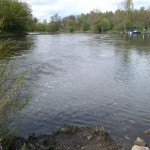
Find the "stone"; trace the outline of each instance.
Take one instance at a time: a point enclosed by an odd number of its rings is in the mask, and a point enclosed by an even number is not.
[[[92,136],[87,136],[87,139],[90,140],[94,137]]]
[[[150,129],[149,129],[144,132],[145,134],[150,135]]]
[[[141,146],[135,145],[132,147],[132,150],[150,150],[148,147]]]
[[[69,130],[67,128],[63,127],[60,129],[60,132],[67,132]]]
[[[0,150],[4,150],[3,149],[1,145],[0,143]]]
[[[142,146],[146,146],[146,142],[142,139],[139,137],[138,137],[134,143],[135,145]]]

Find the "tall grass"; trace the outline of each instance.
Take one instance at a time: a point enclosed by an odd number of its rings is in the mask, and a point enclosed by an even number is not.
[[[17,47],[19,43],[18,41],[10,39],[10,38],[6,39],[2,39],[0,42],[0,50],[5,49],[5,50],[11,48],[11,49]]]
[[[1,145],[5,148],[3,149],[7,149],[8,145],[12,140],[14,136],[16,128],[10,129],[10,125],[14,119],[18,116],[20,111],[28,104],[29,98],[25,98],[22,96],[20,88],[23,86],[23,83],[25,79],[25,75],[23,74],[19,75],[15,80],[13,76],[14,68],[13,62],[8,61],[4,64],[1,64],[0,67],[0,145]]]

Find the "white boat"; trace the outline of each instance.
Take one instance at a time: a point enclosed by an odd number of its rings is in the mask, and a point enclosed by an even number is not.
[[[132,35],[133,34],[141,34],[141,32],[138,32],[138,31],[134,29],[130,29],[128,32],[128,34]]]

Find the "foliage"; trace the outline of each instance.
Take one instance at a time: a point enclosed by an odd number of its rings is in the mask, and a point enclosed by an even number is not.
[[[107,18],[102,18],[101,22],[101,26],[103,31],[108,31],[109,30],[111,25],[109,19]]]
[[[75,23],[73,19],[69,19],[67,25],[69,32],[73,32],[75,29]]]
[[[86,31],[89,30],[89,24],[87,22],[83,22],[81,27],[82,31]]]
[[[19,2],[18,0],[0,0],[0,29],[1,33],[3,31],[14,33],[21,34],[25,33],[28,29],[29,26],[33,20],[30,7],[27,3],[23,2]]]
[[[115,12],[110,11],[102,12],[99,10],[94,10],[86,14],[74,15],[70,15],[65,17],[61,19],[61,17],[57,14],[56,13],[53,17],[52,15],[51,18],[50,23],[45,20],[42,21],[44,22],[39,21],[37,18],[33,18],[33,20],[31,24],[30,25],[30,30],[28,31],[41,31],[56,32],[61,31],[59,32],[66,31],[70,32],[77,31],[85,31],[89,30],[95,32],[106,32],[111,30],[112,31],[114,30],[120,32],[127,32],[130,28],[134,28],[140,30],[144,28],[150,29],[150,9],[144,9],[146,8],[142,7],[139,9],[134,9],[134,5],[133,0],[123,0],[121,4],[122,4],[122,7],[117,9]],[[4,19],[2,16],[1,18],[0,24],[2,28],[3,26]],[[0,1],[4,1],[5,0],[0,0]],[[11,0],[7,0],[5,1],[9,1]]]
[[[30,30],[33,31],[47,31],[47,24],[39,22],[37,24],[36,22],[34,29]]]
[[[3,40],[0,42],[0,50],[7,49],[11,47],[12,48],[18,47],[16,46],[20,43],[15,40],[9,39],[10,38]]]
[[[51,21],[48,25],[48,31],[51,32],[55,32],[59,30],[61,25],[60,22],[61,18],[60,20],[60,16],[58,16],[58,14],[53,15],[55,16],[51,16]]]

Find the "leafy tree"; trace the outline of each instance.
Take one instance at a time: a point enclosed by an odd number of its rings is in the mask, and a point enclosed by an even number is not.
[[[111,25],[109,19],[107,18],[102,18],[101,22],[101,26],[102,30],[107,31],[109,30]]]
[[[55,32],[59,30],[61,26],[61,17],[57,15],[59,14],[57,14],[53,15],[55,16],[51,16],[51,21],[48,26],[48,31],[51,32]]]
[[[125,13],[124,28],[128,29],[133,27],[133,8],[134,4],[133,6],[133,0],[125,0],[123,4],[124,6]]]
[[[76,29],[79,30],[85,31],[89,30],[88,17],[88,15],[86,14],[80,14],[82,15],[78,15],[77,18]]]
[[[83,22],[81,27],[82,31],[86,31],[89,30],[89,24],[87,22]]]
[[[127,12],[133,11],[133,5],[134,7],[133,2],[133,0],[124,0],[123,4],[124,6],[125,11],[129,11]]]
[[[69,32],[73,32],[75,29],[75,23],[73,19],[69,19],[67,23],[67,27],[69,31]]]
[[[100,22],[102,17],[102,13],[98,10],[93,10],[95,11],[91,11],[88,18],[88,22],[91,30],[95,32],[101,32],[101,27]]]
[[[59,30],[59,26],[56,22],[52,22],[48,24],[48,32],[55,32]]]
[[[17,0],[0,0],[0,30],[3,31],[15,33],[19,34],[24,33],[27,31],[30,24],[33,19],[31,12],[30,6],[26,3],[24,2],[20,2]]]

